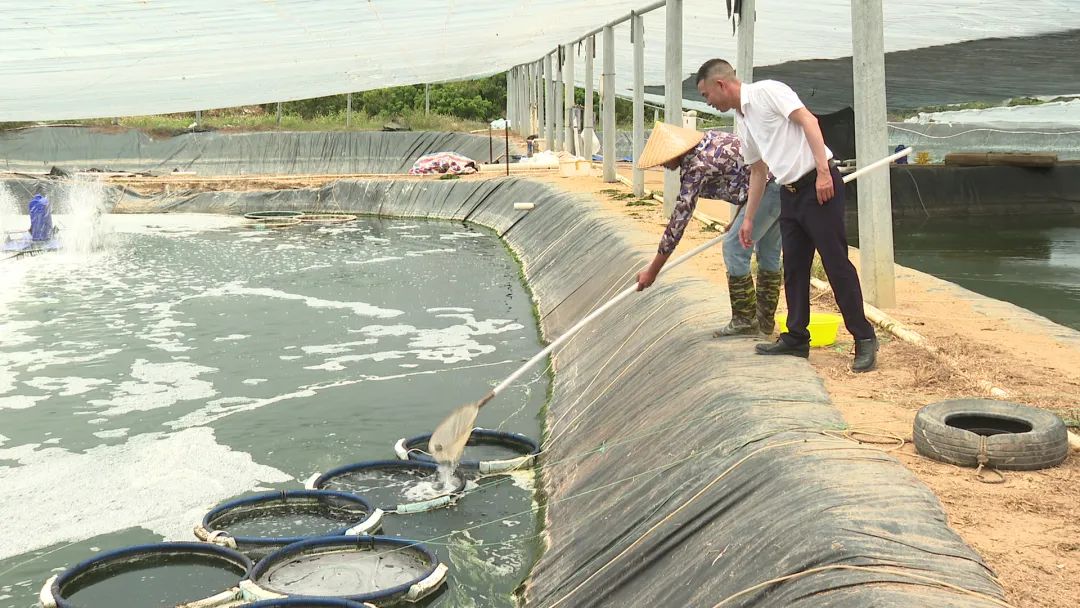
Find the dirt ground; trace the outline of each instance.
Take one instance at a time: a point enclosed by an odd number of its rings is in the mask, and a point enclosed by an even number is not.
[[[809,361],[823,378],[832,399],[850,425],[869,434],[856,436],[890,451],[938,495],[952,527],[987,561],[1005,588],[1008,601],[1019,608],[1058,607],[1073,604],[1080,598],[1080,455],[1074,451],[1062,466],[1038,472],[1004,472],[1005,483],[991,485],[975,477],[973,470],[935,462],[917,454],[911,442],[914,416],[921,407],[943,399],[986,396],[980,385],[987,382],[1006,391],[1010,400],[1046,408],[1072,421],[1080,417],[1080,348],[1070,347],[1041,332],[1023,331],[1012,319],[993,316],[957,296],[934,279],[897,268],[897,304],[884,312],[925,337],[960,365],[948,367],[922,349],[878,331],[882,342],[877,370],[862,375],[849,372],[854,340],[843,328],[835,346],[813,350]],[[635,220],[639,228],[658,240],[666,225],[659,205],[647,206],[610,191],[630,192],[623,184],[602,184],[598,178],[563,178],[550,174],[539,178],[576,193],[590,194],[608,208]],[[687,264],[696,275],[726,286],[726,277],[720,247],[714,247]],[[718,234],[693,220],[679,248],[683,251]],[[706,201],[700,205],[712,218],[728,219],[728,204]],[[837,311],[830,292],[815,293],[814,310]],[[647,173],[647,188],[662,190],[659,172]],[[901,448],[890,436],[905,439]]]
[[[821,375],[833,401],[850,426],[865,433],[853,435],[890,451],[939,496],[953,528],[988,562],[1006,590],[1008,602],[1019,608],[1055,607],[1073,604],[1080,598],[1080,455],[1074,451],[1060,467],[1039,472],[1005,472],[1004,483],[991,484],[977,478],[972,470],[935,462],[918,455],[911,443],[913,419],[919,408],[942,399],[985,396],[987,383],[1006,391],[1010,400],[1043,407],[1071,420],[1080,419],[1080,346],[1066,344],[1001,307],[976,306],[935,279],[897,267],[897,304],[884,312],[925,337],[956,364],[947,366],[924,350],[882,332],[878,370],[863,375],[849,372],[853,341],[842,327],[836,345],[812,351],[810,362]],[[566,190],[591,196],[611,210],[635,221],[642,239],[658,241],[666,225],[659,203],[628,198],[629,188],[621,184],[606,184],[596,177],[561,178],[556,170],[514,173],[547,182]],[[109,180],[144,194],[190,190],[241,190],[316,187],[333,180],[373,176],[301,176],[206,178],[178,175],[165,178],[114,177]],[[721,248],[713,247],[687,264],[689,271],[727,288]],[[693,220],[679,248],[683,251],[718,234]],[[727,220],[728,204],[703,200],[698,207],[713,217]],[[830,292],[814,295],[814,310],[837,311]],[[647,188],[662,190],[660,172],[647,172]],[[138,212],[135,199],[126,199],[123,211]],[[462,179],[484,179],[502,174],[492,171]],[[620,167],[620,173],[629,177],[629,167]],[[905,440],[899,448],[893,437]]]

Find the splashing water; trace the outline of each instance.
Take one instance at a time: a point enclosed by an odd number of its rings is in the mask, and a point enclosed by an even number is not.
[[[22,217],[19,211],[20,207],[17,200],[6,185],[0,184],[0,241],[1,243],[9,232],[25,231],[28,225],[26,218]]]
[[[57,212],[62,215],[56,219],[61,231],[62,249],[71,253],[86,254],[101,248],[103,240],[110,227],[105,220],[107,202],[105,185],[100,179],[86,175],[77,175],[74,179],[65,182],[57,206]]]
[[[455,484],[454,474],[457,464],[458,463],[439,463],[437,468],[438,486],[440,488],[444,491],[449,491],[453,489]]]

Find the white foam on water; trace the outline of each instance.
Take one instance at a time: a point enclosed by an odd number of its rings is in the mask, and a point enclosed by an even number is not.
[[[257,385],[268,381],[268,379],[262,378],[250,378],[242,381],[243,384],[248,385]]]
[[[428,254],[439,253],[455,253],[457,250],[450,248],[442,248],[440,249],[431,249],[407,252],[405,256],[414,257],[421,257]]]
[[[452,232],[454,233],[440,235],[440,240],[456,240],[465,239],[486,238],[486,234],[474,232]]]
[[[391,226],[387,228],[390,230],[396,230],[400,231],[421,228],[421,225],[398,225],[396,226]]]
[[[393,309],[386,309],[362,302],[345,302],[321,299],[287,292],[270,288],[259,288],[247,287],[238,282],[233,282],[218,287],[209,289],[196,297],[245,296],[257,296],[289,300],[300,301],[312,308],[347,309],[360,316],[383,318],[390,318],[402,315],[404,311]]]
[[[130,429],[128,428],[119,428],[110,430],[94,432],[93,435],[100,438],[104,439],[117,438],[126,436]]]
[[[447,364],[451,364],[471,361],[476,358],[497,351],[495,346],[478,342],[475,337],[499,334],[524,329],[524,325],[509,320],[495,319],[479,321],[469,312],[449,312],[435,315],[440,318],[461,318],[465,323],[437,329],[422,329],[411,325],[369,326],[361,328],[358,332],[378,337],[389,336],[401,337],[412,336],[407,345],[410,350],[389,350],[380,352],[328,358],[322,364],[304,367],[309,370],[340,371],[346,369],[344,364],[362,361],[372,361],[379,362],[412,356],[421,361],[437,361]],[[465,310],[461,309],[442,308],[428,311]],[[348,330],[354,333],[358,330]]]
[[[178,213],[166,213],[162,214],[111,214],[109,217],[115,232],[134,234],[187,234],[193,231],[197,232],[202,231],[228,229],[243,225],[245,221],[242,217],[222,214]],[[257,233],[237,233],[242,236],[258,236]]]
[[[293,244],[284,243],[277,245],[274,249],[274,251],[289,250],[293,249],[300,250],[305,250],[309,248],[301,245],[297,245]]]
[[[250,337],[250,335],[240,334],[230,334],[226,336],[218,337],[214,338],[213,342],[234,341],[242,340]]]
[[[0,325],[0,346],[9,347],[20,346],[34,341],[38,338],[29,335],[23,332],[34,327],[41,326],[43,322],[37,321],[8,321]]]
[[[420,366],[417,364],[399,364],[399,367],[410,369],[415,368]]]
[[[337,344],[322,345],[302,346],[301,350],[308,354],[335,354],[348,352],[352,351],[354,346],[363,346],[376,344],[379,340],[373,339],[364,340]]]
[[[389,243],[392,241],[386,238],[376,237],[368,235],[365,235],[361,238],[365,241],[380,243]]]
[[[285,361],[294,360],[304,358],[300,355],[283,355],[278,357],[280,358],[278,359]]]
[[[17,460],[22,466],[0,468],[0,503],[5,504],[4,517],[0,519],[0,560],[60,543],[74,542],[134,527],[142,527],[168,539],[190,539],[191,527],[214,504],[263,484],[287,482],[293,478],[282,471],[254,462],[250,455],[218,444],[210,428],[193,428],[171,434],[155,433],[136,435],[123,444],[96,447],[79,454],[60,448],[35,449],[34,443],[10,449],[0,449],[0,459]]]
[[[10,409],[11,410],[18,410],[31,408],[38,402],[48,399],[49,395],[28,396],[30,395],[12,395],[14,396],[0,397],[0,410]]]
[[[443,312],[466,313],[471,313],[474,309],[470,308],[452,307],[436,307],[426,309],[427,312],[432,313]]]
[[[96,387],[109,384],[111,380],[96,378],[72,377],[63,377],[61,378],[40,376],[23,382],[28,385],[43,390],[55,392],[58,396],[76,396],[94,390]]]
[[[110,399],[104,400],[90,400],[89,404],[97,406],[109,406],[99,414],[108,417],[121,415],[136,411],[144,411],[168,407],[180,401],[208,398],[217,394],[211,382],[197,379],[198,375],[219,371],[214,368],[199,365],[184,361],[176,361],[161,363],[151,363],[144,359],[138,359],[132,364],[130,376],[136,379],[122,382],[114,390]]]
[[[341,234],[357,232],[367,232],[370,230],[365,227],[338,227],[322,226],[315,231],[319,233],[332,234]]]
[[[1,434],[0,435],[0,446],[4,445],[6,442],[10,440],[10,438]]]
[[[319,391],[353,385],[365,382],[390,381],[417,376],[504,365],[516,363],[513,359],[493,362],[434,370],[427,370],[382,376],[365,375],[358,378],[334,381],[306,386],[293,392],[266,398],[234,397],[219,399],[176,420],[164,424],[172,429],[200,427],[234,414],[248,412],[270,405],[289,400],[316,396]]]
[[[355,261],[351,260],[345,261],[345,264],[352,265],[360,265],[380,263],[405,259],[403,257],[393,256],[386,256],[384,257],[379,257],[366,260]]]
[[[411,325],[396,324],[398,325],[372,325],[363,327],[358,330],[347,330],[351,333],[363,333],[374,337],[397,336],[405,336],[415,332],[417,328]]]

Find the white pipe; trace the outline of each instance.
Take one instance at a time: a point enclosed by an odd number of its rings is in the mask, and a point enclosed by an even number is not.
[[[638,167],[637,163],[644,146],[644,23],[642,15],[634,14],[631,23],[631,28],[634,48],[633,53],[634,68],[633,79],[633,117],[632,154],[633,163],[632,186],[634,195],[639,197],[644,196],[645,189],[644,185],[645,179],[644,170]]]
[[[591,36],[586,39],[585,74],[585,92],[583,122],[583,133],[582,138],[583,148],[581,156],[591,161],[593,153],[592,144],[595,131],[594,106],[593,98],[594,94],[594,68],[595,46],[595,36]]]
[[[528,361],[492,390],[491,397],[495,396],[508,387],[529,369],[566,341],[584,326],[626,298],[639,291],[635,283],[569,328],[558,338]],[[721,242],[727,236],[722,234],[700,245],[664,267],[657,276],[659,276],[673,269],[705,250]]]
[[[683,38],[683,0],[668,0],[666,8],[665,85],[665,123],[682,126],[682,86],[683,76],[682,72],[683,56],[682,50]],[[677,168],[673,170],[664,168],[664,218],[670,217],[673,212],[680,185],[680,172]]]
[[[602,126],[603,132],[603,182],[615,183],[616,168],[615,105],[615,88],[614,31],[612,26],[606,26],[603,31],[603,99],[602,110],[603,122]]]

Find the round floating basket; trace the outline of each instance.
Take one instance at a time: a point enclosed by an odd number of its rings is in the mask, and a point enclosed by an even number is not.
[[[374,507],[364,498],[351,493],[316,490],[291,490],[262,493],[226,502],[208,512],[194,530],[196,536],[201,540],[239,550],[252,559],[259,559],[289,544],[321,536],[368,535],[377,531],[381,525],[383,511]]]
[[[259,561],[241,586],[244,599],[258,600],[292,596],[341,598],[383,606],[405,601],[415,602],[433,593],[445,582],[448,570],[430,550],[414,541],[382,536],[362,536],[314,539],[289,545]]]
[[[298,218],[284,218],[276,219],[258,220],[253,223],[245,224],[245,227],[256,230],[281,229],[301,225],[302,221]]]
[[[248,219],[264,221],[271,220],[277,220],[301,217],[304,213],[300,211],[256,211],[258,212],[245,213],[244,217]]]
[[[326,224],[345,223],[357,220],[357,215],[336,213],[309,212],[305,212],[297,218],[304,223],[319,223]]]
[[[351,493],[364,496],[383,511],[401,514],[423,512],[451,505],[458,499],[465,488],[465,478],[455,471],[448,488],[438,480],[438,467],[433,463],[416,461],[384,460],[380,461],[368,461],[342,466],[312,477],[305,484],[307,488]]]
[[[460,463],[460,467],[486,474],[506,472],[527,467],[539,452],[539,445],[527,436],[515,433],[475,428],[471,433],[466,445],[465,456]],[[431,434],[425,434],[406,439],[400,439],[394,446],[395,451],[400,459],[434,463],[434,459],[426,452]]]
[[[203,607],[217,606],[237,599],[240,593],[238,585],[252,568],[252,560],[234,550],[206,543],[188,542],[174,542],[134,546],[104,553],[74,566],[49,580],[41,592],[39,599],[42,607],[75,608],[113,608],[120,605],[135,606],[157,605],[162,606],[189,605]]]
[[[285,597],[258,601],[250,604],[244,604],[242,608],[375,608],[373,604],[356,602],[351,600],[339,598],[319,598],[315,597],[299,598]]]

